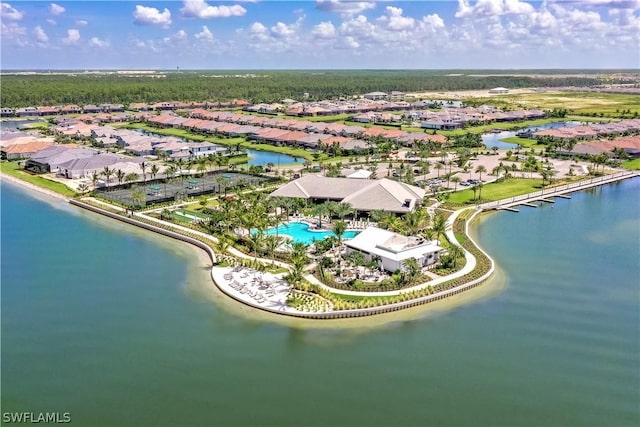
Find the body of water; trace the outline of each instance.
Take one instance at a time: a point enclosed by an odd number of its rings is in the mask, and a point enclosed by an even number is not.
[[[535,131],[547,129],[553,129],[565,127],[572,127],[580,125],[582,123],[575,121],[562,121],[560,122],[553,122],[535,126],[531,126],[518,131],[505,131],[497,133],[487,133],[482,135],[482,143],[488,148],[496,147],[500,149],[516,149],[517,144],[500,141],[503,139],[514,137],[517,132],[530,130],[535,132]]]
[[[311,230],[308,224],[301,222],[290,222],[290,223],[279,225],[278,227],[270,228],[265,231],[265,235],[275,235],[277,234],[289,236],[296,242],[301,242],[307,244],[311,244],[315,241],[322,240],[329,236],[334,236],[333,231],[317,231]],[[346,231],[341,235],[345,239],[350,239],[356,236],[359,233],[355,231]]]
[[[302,159],[287,155],[268,151],[254,150],[248,149],[250,150],[246,150],[249,157],[248,165],[265,166],[269,163],[271,163],[275,166],[289,164],[294,164],[298,163],[301,165],[304,160]]]
[[[572,195],[572,200],[557,199],[556,204],[488,215],[477,225],[477,237],[502,268],[503,291],[447,311],[427,307],[352,323],[340,321],[283,321],[266,314],[259,315],[221,296],[213,288],[200,253],[177,242],[107,220],[58,202],[43,202],[2,183],[2,348],[2,411],[70,412],[73,425],[110,426],[268,425],[287,426],[636,426],[640,424],[640,314],[640,243],[640,178]]]

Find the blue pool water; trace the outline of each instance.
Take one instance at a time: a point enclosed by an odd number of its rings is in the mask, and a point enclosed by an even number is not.
[[[266,229],[265,234],[269,235],[276,234],[285,235],[291,237],[296,242],[302,242],[306,244],[311,244],[315,241],[324,239],[335,234],[331,231],[311,231],[308,224],[300,222],[289,222],[291,223],[281,225],[276,228]],[[347,231],[341,236],[347,240],[354,237],[359,233],[355,231]]]

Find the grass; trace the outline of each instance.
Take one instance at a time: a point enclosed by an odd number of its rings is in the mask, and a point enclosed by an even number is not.
[[[622,163],[621,166],[624,168],[634,170],[640,170],[640,158],[632,160],[630,160]]]
[[[503,138],[499,141],[510,143],[519,144],[523,148],[545,149],[545,145],[539,144],[537,140],[535,139],[515,137],[510,137],[506,138]]]
[[[588,92],[549,92],[540,93],[529,93],[504,95],[496,97],[489,97],[475,98],[474,101],[515,109],[525,109],[536,108],[546,110],[551,110],[555,108],[568,108],[571,115],[592,115],[601,113],[606,117],[630,118],[636,113],[640,114],[640,99],[637,95],[627,94],[598,93]],[[624,115],[620,113],[627,110],[631,112]]]
[[[492,183],[484,185],[482,189],[482,202],[494,201],[538,191],[541,189],[542,181],[539,179],[511,178],[499,183]],[[470,188],[465,190],[456,192],[450,195],[448,202],[454,204],[467,204],[473,202],[474,193]]]
[[[77,194],[65,185],[61,183],[49,180],[41,176],[30,174],[21,169],[17,162],[2,162],[0,165],[0,170],[1,172],[37,186],[53,191],[67,197],[73,197]]]
[[[486,125],[474,126],[448,131],[439,131],[436,133],[448,136],[465,135],[471,133],[485,133],[495,129],[513,130],[527,127],[540,125],[564,120],[565,119],[553,118],[546,118],[544,119],[540,119],[515,122],[510,122],[494,123]]]

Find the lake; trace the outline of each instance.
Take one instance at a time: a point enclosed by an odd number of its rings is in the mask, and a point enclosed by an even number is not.
[[[3,411],[70,411],[73,425],[84,426],[471,426],[600,426],[633,427],[640,425],[640,227],[640,178],[571,195],[571,200],[557,199],[555,204],[485,215],[475,229],[478,239],[500,266],[493,280],[471,292],[486,292],[456,307],[468,292],[445,303],[359,321],[288,321],[250,310],[215,291],[202,253],[173,240],[102,218],[59,201],[44,201],[3,182],[1,195],[2,285],[1,405]]]
[[[497,133],[486,133],[482,135],[482,143],[488,148],[496,147],[500,149],[513,149],[517,148],[517,144],[500,141],[506,138],[515,137],[517,132],[528,130],[534,131],[548,129],[553,129],[565,127],[573,127],[582,124],[581,122],[571,121],[562,121],[560,122],[555,122],[534,126],[527,127],[517,131],[505,131]]]

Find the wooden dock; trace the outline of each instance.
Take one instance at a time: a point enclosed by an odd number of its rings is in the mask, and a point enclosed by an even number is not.
[[[515,207],[521,205],[532,207],[538,207],[534,202],[538,202],[555,203],[555,197],[567,199],[571,199],[570,193],[635,177],[640,176],[637,171],[623,171],[614,174],[588,179],[581,181],[556,187],[553,187],[536,192],[510,198],[481,204],[476,207],[480,210],[507,210],[513,212],[519,212]]]

